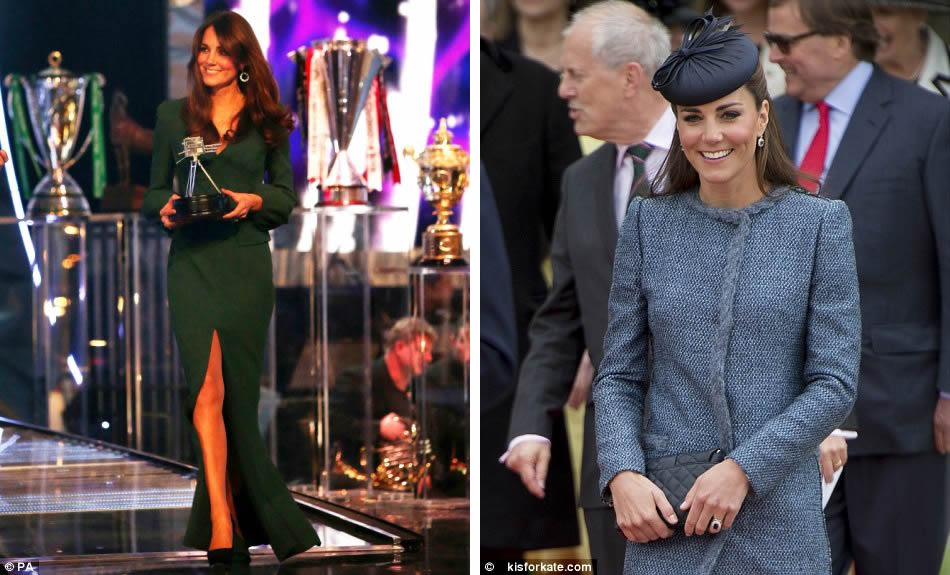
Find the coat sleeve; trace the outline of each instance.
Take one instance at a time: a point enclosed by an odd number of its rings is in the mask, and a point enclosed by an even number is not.
[[[569,212],[568,183],[574,174],[572,167],[565,176],[562,195],[563,199],[556,220],[551,252],[551,262],[554,280],[552,288],[545,301],[534,316],[529,329],[530,350],[523,362],[516,393],[509,431],[509,440],[521,435],[534,434],[552,438],[552,412],[560,411],[569,396],[575,372],[585,346],[574,273],[568,246],[567,216]]]
[[[849,211],[843,201],[832,201],[823,213],[817,238],[808,307],[803,376],[803,390],[785,410],[770,420],[728,455],[740,465],[748,477],[753,496],[760,497],[766,495],[817,449],[821,441],[846,418],[855,401],[860,358],[861,335],[858,284]]]
[[[631,202],[624,220],[615,254],[613,278],[608,305],[608,324],[604,341],[604,353],[593,387],[597,455],[600,472],[600,488],[603,499],[608,503],[612,502],[608,484],[622,471],[644,472],[645,464],[640,434],[643,418],[645,395],[648,382],[648,342],[649,336],[646,299],[641,288],[642,251],[641,246],[640,216],[643,200],[638,197]]]
[[[172,182],[174,174],[174,159],[170,142],[170,134],[171,128],[169,114],[172,114],[170,102],[164,102],[157,108],[155,128],[153,138],[153,147],[150,177],[150,183],[145,195],[141,210],[143,217],[150,220],[160,220],[159,211],[168,201],[172,194]]]
[[[253,213],[249,218],[261,231],[267,231],[287,223],[292,210],[297,203],[297,197],[294,190],[289,148],[289,138],[284,138],[282,142],[275,147],[267,147],[266,169],[268,176],[268,183],[257,183],[249,192],[260,196],[263,201],[262,209]]]

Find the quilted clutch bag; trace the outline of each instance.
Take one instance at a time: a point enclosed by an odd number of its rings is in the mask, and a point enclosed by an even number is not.
[[[688,512],[679,508],[696,480],[701,474],[724,460],[724,453],[720,448],[712,451],[688,453],[648,459],[646,463],[646,477],[663,491],[667,499],[674,509],[678,519],[678,523],[669,526],[674,529],[682,529]]]

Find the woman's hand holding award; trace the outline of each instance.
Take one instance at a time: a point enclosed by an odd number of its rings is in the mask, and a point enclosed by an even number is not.
[[[202,136],[185,137],[182,142],[182,149],[179,153],[179,163],[187,159],[191,160],[190,168],[184,196],[173,200],[174,213],[170,215],[170,220],[177,225],[188,224],[198,221],[207,220],[217,220],[229,212],[228,196],[223,193],[205,169],[200,160],[201,155],[216,153],[220,144],[204,144]],[[195,195],[195,186],[198,168],[214,189],[216,193]]]

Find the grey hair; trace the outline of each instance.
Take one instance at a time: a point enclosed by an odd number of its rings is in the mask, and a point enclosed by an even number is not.
[[[647,77],[651,78],[670,54],[670,34],[661,22],[630,2],[619,0],[605,0],[591,5],[575,14],[565,31],[565,35],[578,28],[589,27],[591,31],[593,56],[597,58],[608,68],[617,69],[632,61],[639,63]]]

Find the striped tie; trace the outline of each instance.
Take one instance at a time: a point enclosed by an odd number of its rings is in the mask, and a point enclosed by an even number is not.
[[[647,197],[650,191],[650,185],[649,178],[646,177],[645,160],[653,149],[653,146],[644,142],[628,147],[625,153],[632,159],[634,168],[634,176],[633,181],[628,199],[627,206],[631,202],[634,196]]]

